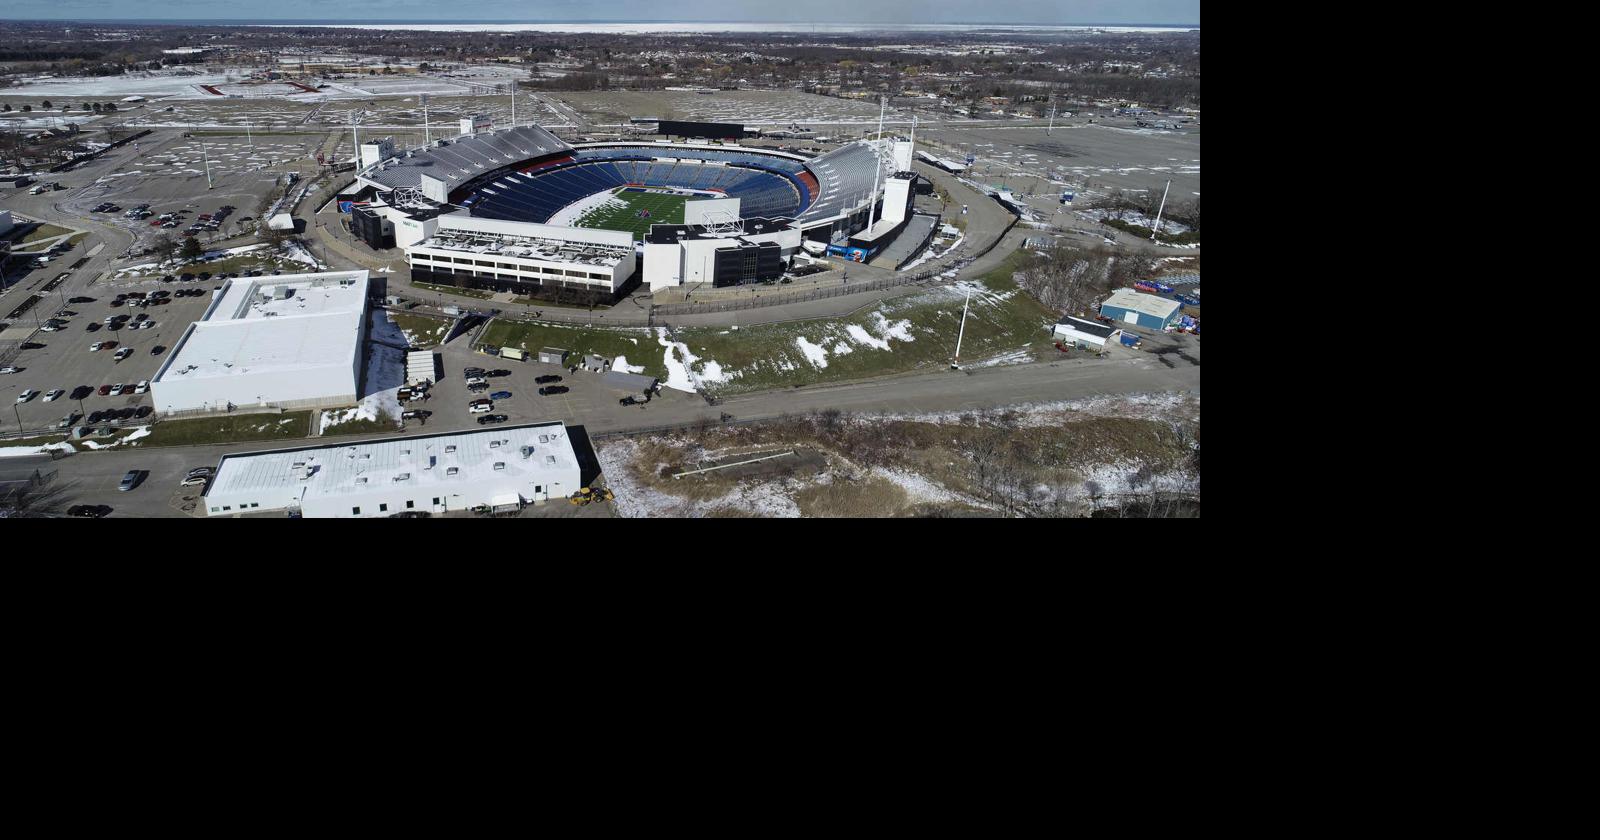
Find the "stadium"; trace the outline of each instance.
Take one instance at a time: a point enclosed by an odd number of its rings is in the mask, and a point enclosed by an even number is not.
[[[718,286],[772,280],[805,242],[860,260],[889,242],[904,224],[910,202],[910,143],[856,141],[815,157],[721,141],[566,143],[543,128],[529,124],[493,132],[481,118],[462,119],[462,135],[397,153],[387,140],[361,146],[357,182],[362,191],[347,197],[357,216],[351,227],[370,245],[430,250],[422,262],[411,261],[414,281],[594,302],[614,301],[643,281],[653,288],[706,281]],[[645,269],[620,280],[611,262],[603,272],[588,270],[631,244]],[[493,253],[496,259],[450,256],[450,251]]]

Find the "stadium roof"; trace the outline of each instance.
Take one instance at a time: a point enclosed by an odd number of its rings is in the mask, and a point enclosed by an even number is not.
[[[514,163],[571,148],[545,129],[529,125],[494,132],[440,140],[426,147],[402,153],[399,157],[373,165],[360,173],[361,178],[386,189],[420,186],[423,173],[445,182],[447,189],[453,189],[482,174]]]

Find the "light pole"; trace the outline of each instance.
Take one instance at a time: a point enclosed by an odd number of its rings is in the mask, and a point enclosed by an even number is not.
[[[24,433],[23,425],[20,416],[20,409],[18,405],[14,403],[14,410],[19,428],[19,434]]]

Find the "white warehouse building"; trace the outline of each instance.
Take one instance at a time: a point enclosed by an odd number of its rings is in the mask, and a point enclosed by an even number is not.
[[[581,475],[571,437],[562,422],[371,441],[349,445],[321,446],[223,456],[204,499],[207,515],[220,516],[281,510],[312,518],[377,518],[407,512],[443,513],[487,506],[506,510],[568,496],[580,488]]]
[[[363,270],[233,279],[224,284],[201,319],[187,327],[151,382],[153,405],[158,412],[225,411],[233,407],[266,405],[292,409],[348,405],[357,402],[367,327],[368,272]]]

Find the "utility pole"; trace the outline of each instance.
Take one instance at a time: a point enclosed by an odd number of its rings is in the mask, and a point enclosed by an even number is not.
[[[252,150],[253,150],[253,137],[251,131],[250,123],[247,121],[245,126],[247,130],[247,140]]]
[[[1047,129],[1047,136],[1053,131],[1053,121],[1056,111],[1055,103],[1051,101],[1050,120]]]
[[[952,369],[959,369],[959,355],[962,339],[964,336],[964,324],[970,302],[970,297],[971,293],[969,289],[964,303],[962,319],[960,323],[960,330],[958,333],[958,341],[955,352],[955,357],[951,365]]]
[[[1160,218],[1164,210],[1164,206],[1170,186],[1171,181],[1168,179],[1164,188],[1163,195],[1154,224],[1152,231],[1151,241],[1155,242],[1157,233],[1159,229]]]
[[[431,145],[431,131],[429,123],[428,110],[428,94],[421,94],[419,98],[424,111],[425,135],[425,145]]]
[[[516,125],[516,99],[515,82],[513,81],[510,86],[511,102],[511,122],[510,127],[514,128]]]
[[[199,137],[202,148],[205,171],[208,186],[208,190],[213,189],[214,185],[212,179],[209,169],[209,158],[203,135]]]
[[[358,170],[360,167],[360,150],[356,120],[356,111],[352,110],[350,114],[353,143],[353,157]]]

